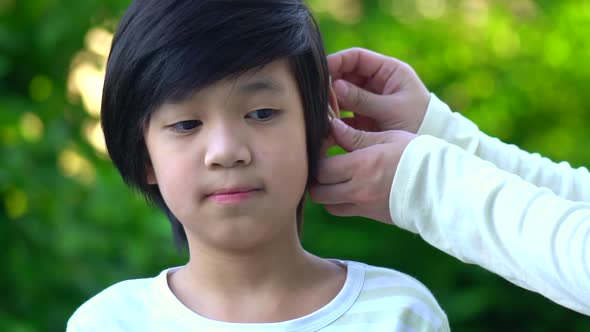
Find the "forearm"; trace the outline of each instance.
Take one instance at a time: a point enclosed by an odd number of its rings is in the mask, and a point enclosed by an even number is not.
[[[424,134],[437,137],[458,146],[466,151],[492,163],[502,169],[521,177],[526,181],[538,186],[550,188],[556,195],[569,200],[590,202],[590,172],[584,167],[573,169],[567,162],[556,163],[537,154],[525,152],[514,145],[504,143],[481,132],[475,124],[460,114],[451,111],[445,104],[432,94],[426,115],[418,134]]]
[[[558,197],[550,190],[537,187],[480,159],[453,145],[431,136],[420,136],[410,143],[403,154],[394,179],[390,199],[390,208],[392,219],[403,228],[419,234],[432,245],[466,262],[475,263],[525,288],[538,292],[554,301],[579,312],[590,315],[590,268],[587,261],[590,256],[590,203],[568,201]]]

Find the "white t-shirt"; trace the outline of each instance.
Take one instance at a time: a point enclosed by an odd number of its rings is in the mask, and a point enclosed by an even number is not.
[[[368,331],[449,331],[449,325],[445,314],[427,288],[412,277],[396,271],[355,262],[343,261],[347,266],[347,276],[344,286],[334,299],[322,308],[306,316],[288,321],[273,323],[228,323],[205,318],[187,308],[177,299],[168,286],[167,277],[168,272],[178,268],[165,269],[157,277],[123,281],[108,288],[84,303],[69,320],[67,332],[100,331],[118,332],[122,331],[153,332],[170,331],[213,331],[218,332],[269,331],[323,331],[327,332]]]
[[[573,169],[566,161],[558,164],[536,154],[532,154],[481,133],[475,124],[449,108],[432,94],[429,106],[418,137],[408,145],[402,156],[393,181],[390,197],[390,212],[393,221],[401,227],[421,235],[427,242],[465,262],[477,264],[524,288],[537,292],[562,305],[590,316],[590,174],[586,168]]]

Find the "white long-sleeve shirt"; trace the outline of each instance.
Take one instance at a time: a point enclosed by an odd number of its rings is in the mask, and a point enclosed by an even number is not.
[[[429,243],[465,262],[477,264],[524,288],[537,292],[557,303],[586,315],[590,315],[590,172],[584,168],[575,169],[565,162],[557,164],[537,154],[531,154],[482,133],[475,124],[459,114],[453,112],[435,96],[431,94],[431,100],[418,137],[411,142],[403,153],[395,175],[390,194],[390,209],[392,220],[401,227],[419,234]]]

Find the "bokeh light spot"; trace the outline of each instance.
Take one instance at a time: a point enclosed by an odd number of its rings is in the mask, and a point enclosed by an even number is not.
[[[423,16],[430,19],[436,19],[444,16],[447,10],[447,4],[446,0],[417,0],[416,5],[418,12]]]
[[[88,185],[93,183],[95,178],[95,170],[92,164],[80,154],[72,148],[66,148],[58,155],[58,166],[60,170],[65,176],[73,178],[84,184]]]
[[[324,0],[321,2],[325,2],[326,10],[339,22],[345,24],[353,24],[358,22],[362,16],[363,13],[361,1],[357,0]]]
[[[29,112],[23,114],[20,120],[20,130],[21,134],[24,138],[26,140],[30,142],[36,142],[40,140],[43,135],[44,131],[44,125],[42,121],[36,114]]]
[[[97,55],[101,56],[105,58],[108,57],[113,37],[113,34],[102,28],[96,27],[88,31],[86,35],[85,40],[86,48]]]
[[[392,0],[391,5],[391,14],[397,19],[401,22],[406,24],[410,24],[414,22],[418,19],[417,11],[415,2],[411,0]]]
[[[104,78],[104,71],[100,70],[88,63],[83,63],[73,69],[69,78],[75,92],[81,96],[83,104],[87,112],[92,115],[98,117],[100,113],[102,93]]]
[[[475,26],[484,26],[488,23],[489,17],[489,4],[487,0],[470,0],[462,2],[463,12],[464,19],[467,24]]]
[[[492,32],[492,37],[493,49],[497,56],[506,58],[511,57],[517,54],[520,50],[521,43],[518,34],[514,32],[514,29],[506,24],[503,24],[498,27]]]
[[[84,124],[83,129],[83,135],[99,154],[100,156],[105,157],[107,156],[106,144],[104,139],[104,135],[100,123],[100,121],[96,120],[90,120]]]
[[[106,62],[111,45],[113,36],[109,31],[99,27],[91,28],[86,34],[85,39],[86,49],[79,52],[74,58],[68,80],[68,94],[71,102],[75,102],[77,97],[81,97],[84,108],[91,116],[98,117],[100,113],[103,86],[105,74]]]

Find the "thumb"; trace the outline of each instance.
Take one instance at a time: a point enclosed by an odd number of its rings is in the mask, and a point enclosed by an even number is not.
[[[340,108],[343,109],[348,110],[356,114],[362,115],[374,119],[379,119],[380,115],[386,110],[391,109],[391,102],[386,96],[375,94],[359,87],[349,82],[342,80],[337,80],[333,84]]]
[[[340,146],[348,152],[368,147],[374,145],[388,142],[386,133],[368,132],[352,128],[338,118],[332,119],[332,135],[336,144]]]

